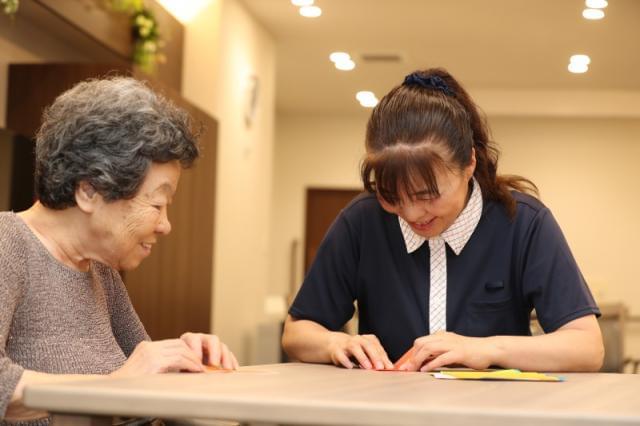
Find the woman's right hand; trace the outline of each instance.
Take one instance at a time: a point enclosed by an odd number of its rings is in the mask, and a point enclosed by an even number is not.
[[[350,335],[339,332],[332,332],[329,341],[329,350],[331,361],[336,365],[351,369],[355,366],[352,359],[362,368],[379,370],[386,369],[393,369],[393,363],[389,360],[388,355],[375,335]]]
[[[148,374],[183,371],[198,372],[204,372],[204,367],[202,361],[194,351],[181,339],[167,339],[169,340],[151,341],[143,341],[138,344],[123,366],[109,375],[113,377],[127,377]]]

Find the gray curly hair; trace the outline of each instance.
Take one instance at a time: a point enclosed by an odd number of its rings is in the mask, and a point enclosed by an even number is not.
[[[86,181],[108,201],[132,198],[136,194],[153,162],[164,163],[177,159],[183,167],[190,167],[199,155],[199,149],[190,116],[140,81],[127,77],[113,77],[105,79],[83,81],[61,95],[43,113],[42,124],[36,136],[35,193],[42,204],[52,209],[62,209],[76,205],[75,190],[81,181]]]

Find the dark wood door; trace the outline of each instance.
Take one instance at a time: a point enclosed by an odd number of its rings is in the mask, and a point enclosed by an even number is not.
[[[186,331],[209,332],[211,327],[213,242],[217,127],[217,121],[184,100],[173,90],[157,82],[151,81],[151,85],[176,103],[190,112],[194,118],[205,127],[200,140],[203,154],[194,168],[184,171],[169,214],[173,229],[170,235],[162,239],[151,255],[135,270],[125,273],[123,277],[133,304],[149,334],[154,339],[176,337]],[[131,74],[143,80],[150,79],[121,66],[93,64],[12,64],[9,68],[9,75],[7,127],[15,132],[26,136],[31,142],[38,126],[43,109],[53,101],[55,97],[81,80],[115,74]],[[27,164],[14,165],[14,169],[26,170]]]
[[[331,189],[309,188],[306,194],[306,220],[305,243],[305,275],[314,259],[318,249],[327,231],[341,210],[354,198],[363,191],[360,189]]]

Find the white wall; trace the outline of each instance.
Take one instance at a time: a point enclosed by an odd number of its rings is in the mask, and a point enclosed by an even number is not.
[[[214,256],[213,329],[231,348],[243,364],[253,360],[257,327],[264,319],[264,303],[269,280],[273,150],[275,113],[275,45],[271,36],[251,17],[237,0],[214,0],[197,20],[186,27],[183,78],[183,95],[217,118],[219,123]],[[253,125],[246,127],[244,115],[248,98],[248,78],[252,75],[257,76],[259,88],[258,106]]]
[[[637,185],[640,180],[640,169],[636,164],[640,154],[640,119],[553,117],[512,117],[498,116],[489,118],[494,138],[502,148],[500,172],[521,174],[533,180],[540,188],[542,199],[552,210],[564,231],[576,258],[599,303],[623,301],[630,306],[634,315],[640,315],[640,287],[636,285],[636,242],[640,237],[640,224],[636,218],[640,203]],[[358,164],[363,153],[366,116],[298,116],[281,113],[277,118],[274,185],[273,264],[271,291],[286,295],[288,290],[290,240],[304,238],[304,188],[311,186],[344,187],[359,187]],[[640,356],[640,333],[632,325],[627,350],[636,356]],[[302,256],[298,255],[297,271],[302,270]]]
[[[640,119],[574,118],[495,118],[491,120],[495,139],[501,143],[503,153],[501,167],[502,173],[517,173],[531,178],[540,188],[542,201],[551,209],[561,226],[576,258],[595,295],[600,302],[624,301],[640,316],[640,288],[636,284],[635,264],[636,260],[635,240],[640,236],[640,224],[637,220],[637,212],[640,207],[639,191],[636,184],[640,181],[640,169],[637,164],[640,153]]]
[[[291,264],[290,259],[291,245],[294,240],[299,241],[297,255],[297,281],[301,281],[303,266],[304,228],[306,189],[312,187],[344,188],[349,189],[362,187],[359,180],[359,164],[364,152],[363,146],[365,126],[368,117],[366,113],[356,116],[318,114],[314,115],[285,113],[279,113],[277,117],[274,173],[272,266],[270,292],[287,296],[290,285]]]

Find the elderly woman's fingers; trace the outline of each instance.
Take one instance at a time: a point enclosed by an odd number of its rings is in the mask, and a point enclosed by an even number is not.
[[[198,359],[203,360],[203,346],[201,338],[197,334],[188,332],[180,335],[180,340],[186,343],[189,348],[194,352]]]
[[[234,362],[234,358],[231,352],[228,348],[226,344],[222,343],[220,344],[221,350],[221,366],[226,369],[235,369]]]
[[[232,351],[229,352],[232,360],[233,369],[236,370],[239,368],[239,363],[236,358]]]
[[[184,340],[180,339],[170,339],[156,342],[161,348],[163,359],[167,363],[168,371],[178,371],[183,370],[197,372],[203,371],[201,359]]]
[[[133,352],[122,367],[111,374],[114,376],[122,376],[122,377],[184,370],[198,372],[203,371],[203,367],[200,361],[196,355],[185,342],[179,339],[172,339],[153,342],[145,341],[137,345]]]
[[[111,374],[115,376],[127,376],[143,374],[182,371],[200,372],[204,371],[204,363],[227,369],[237,369],[239,365],[234,355],[228,348],[217,336],[213,335],[197,333],[185,333],[178,339],[173,339],[151,342],[141,342],[136,348],[123,367]]]
[[[206,364],[218,367],[222,365],[222,343],[219,338],[215,335],[202,335],[202,341],[207,353],[207,357]]]
[[[184,333],[181,338],[197,356],[201,360],[202,364],[219,367],[220,366],[227,369],[234,369],[238,367],[238,363],[235,357],[228,348],[216,335],[197,333]]]

